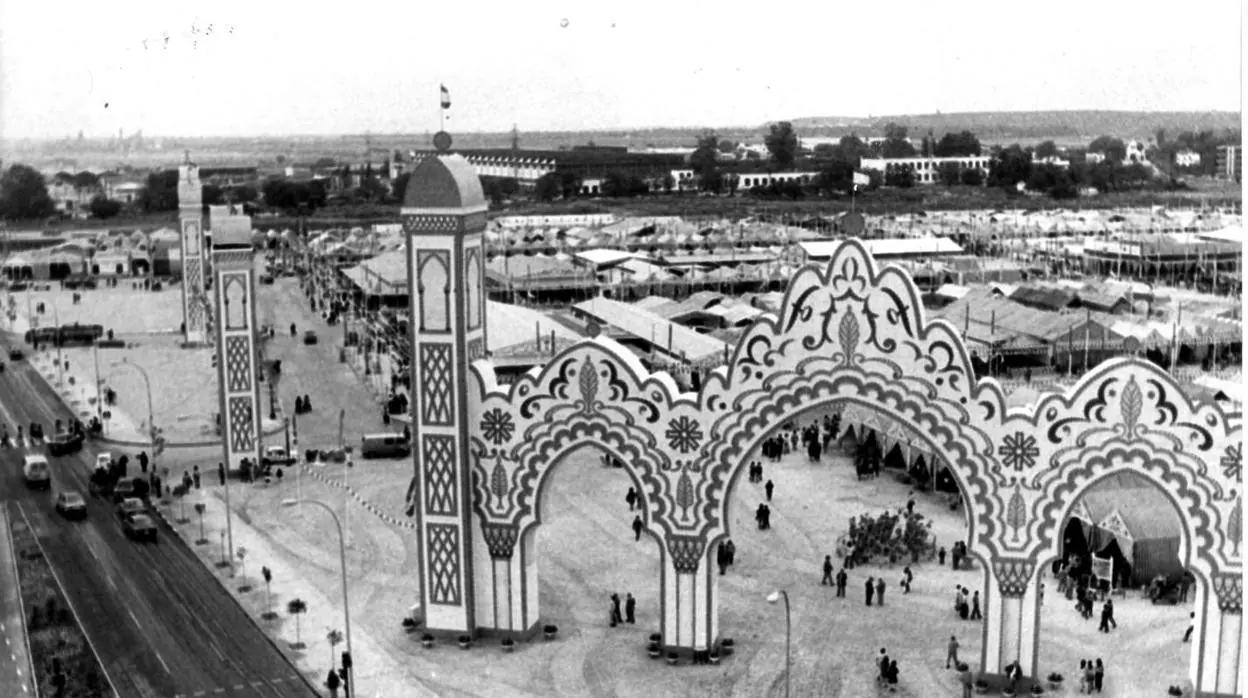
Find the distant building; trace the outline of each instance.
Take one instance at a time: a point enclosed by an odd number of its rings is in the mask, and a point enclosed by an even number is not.
[[[815,181],[820,173],[807,171],[809,172],[748,172],[735,174],[738,178],[738,187],[742,190],[747,190],[757,187],[766,187],[776,183],[796,182],[802,184],[809,184]]]
[[[1197,152],[1189,150],[1183,150],[1175,153],[1175,165],[1179,167],[1195,167],[1201,165],[1201,154]]]
[[[1032,164],[1042,164],[1053,165],[1067,170],[1071,164],[1069,159],[1062,158],[1056,155],[1051,155],[1043,158],[1035,158],[1033,155]]]
[[[1147,158],[1146,154],[1148,149],[1142,142],[1135,140],[1131,140],[1126,142],[1127,150],[1127,154],[1122,160],[1122,164],[1127,165],[1133,165],[1143,163]]]
[[[992,157],[985,155],[978,156],[946,157],[875,158],[862,158],[860,169],[877,171],[886,175],[898,169],[908,166],[913,170],[915,184],[931,184],[939,182],[939,171],[945,163],[957,163],[962,170],[978,169],[986,174],[989,169]]]
[[[1088,164],[1099,164],[1105,160],[1105,156],[1104,152],[1090,151],[1085,154],[1085,159]]]
[[[1216,176],[1221,179],[1233,180],[1238,183],[1242,180],[1242,145],[1226,145],[1217,147]]]
[[[48,193],[54,204],[57,211],[65,215],[78,218],[87,218],[90,214],[90,203],[92,199],[103,193],[98,177],[88,172],[83,172],[75,175],[65,172],[57,172],[47,184]]]

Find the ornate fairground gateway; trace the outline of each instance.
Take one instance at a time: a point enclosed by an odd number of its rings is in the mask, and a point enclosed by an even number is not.
[[[1181,559],[1198,579],[1190,677],[1200,695],[1240,695],[1241,600],[1242,418],[1213,404],[1190,401],[1168,374],[1144,360],[1117,359],[1098,366],[1065,395],[1052,395],[1026,411],[1006,410],[1003,392],[993,379],[975,379],[969,354],[952,325],[927,319],[912,279],[898,268],[880,268],[856,240],[844,243],[826,266],[807,266],[793,278],[778,315],[764,315],[745,333],[727,364],[715,370],[697,393],[681,393],[668,374],[650,374],[631,352],[607,337],[590,337],[508,386],[499,386],[485,348],[483,249],[486,203],[472,167],[459,155],[426,158],[411,174],[401,215],[408,242],[414,362],[413,443],[415,474],[408,499],[423,550],[420,590],[424,622],[430,632],[528,635],[541,626],[535,532],[542,519],[542,489],[561,458],[582,446],[593,445],[620,459],[641,496],[644,524],[661,545],[661,631],[665,647],[683,651],[706,650],[720,641],[718,581],[709,555],[729,535],[727,505],[752,450],[778,426],[815,409],[847,409],[898,424],[952,471],[966,502],[969,551],[982,562],[986,598],[981,669],[995,675],[1017,660],[1026,676],[1039,675],[1039,570],[1059,555],[1061,528],[1080,496],[1099,481],[1123,470],[1142,475],[1168,497],[1182,523]]]

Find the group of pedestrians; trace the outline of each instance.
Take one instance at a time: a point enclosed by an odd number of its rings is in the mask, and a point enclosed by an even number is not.
[[[820,584],[827,586],[835,586],[836,590],[836,597],[845,597],[848,580],[848,576],[845,567],[833,574],[834,566],[830,555],[826,555],[823,564],[823,575]]]
[[[982,616],[978,589],[971,595],[969,588],[957,584],[955,592],[955,599],[954,610],[957,617],[963,620],[981,620]]]
[[[877,666],[878,670],[877,681],[881,686],[885,687],[891,692],[896,692],[899,679],[899,672],[897,660],[889,657],[886,648],[881,648]]]
[[[635,624],[635,617],[636,601],[631,593],[627,593],[622,615],[621,610],[621,599],[618,593],[611,593],[610,598],[609,619],[610,627],[616,627],[621,624],[625,623],[630,624]]]
[[[1093,660],[1089,659],[1085,660],[1080,660],[1079,680],[1079,693],[1101,693],[1103,686],[1105,670],[1101,658]]]
[[[735,544],[730,538],[726,541],[720,542],[717,547],[717,564],[719,568],[721,576],[725,574],[727,568],[735,563]]]

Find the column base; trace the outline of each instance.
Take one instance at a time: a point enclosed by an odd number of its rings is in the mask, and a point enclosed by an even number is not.
[[[987,693],[991,695],[998,695],[1004,687],[1008,686],[1009,682],[1004,673],[984,673],[975,675],[976,684],[982,680],[988,683]],[[1017,681],[1016,696],[1029,696],[1033,685],[1040,685],[1048,694],[1047,683],[1043,677],[1033,677],[1023,676]],[[1074,683],[1077,689],[1079,679],[1075,678]],[[1067,677],[1066,682],[1071,681]]]

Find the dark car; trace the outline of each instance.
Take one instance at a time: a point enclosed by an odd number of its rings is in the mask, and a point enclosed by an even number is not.
[[[72,432],[68,433],[60,433],[47,442],[49,455],[58,456],[68,455],[82,451],[84,440],[84,435],[79,432]]]
[[[136,498],[134,483],[133,479],[129,478],[122,478],[114,483],[112,487],[113,500],[115,504],[119,504],[126,499],[131,498]]]
[[[63,516],[67,518],[81,518],[85,519],[87,514],[87,508],[86,503],[82,495],[75,491],[62,491],[57,496],[55,506],[56,510]]]
[[[40,439],[44,438],[44,432],[42,424],[38,422],[32,422],[29,427],[29,436],[33,439]]]
[[[126,519],[123,525],[126,535],[131,538],[137,540],[149,540],[154,543],[157,542],[157,526],[150,516],[143,514],[135,514]]]
[[[318,337],[315,331],[309,330],[304,333],[303,338],[303,343],[306,345],[314,345],[318,343]]]
[[[266,274],[261,276],[259,280],[262,285],[270,285],[274,284],[275,280],[273,276]]]
[[[20,361],[24,359],[24,354],[22,350],[18,348],[10,348],[8,353],[9,361]]]

